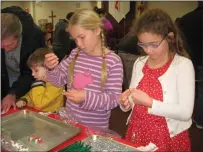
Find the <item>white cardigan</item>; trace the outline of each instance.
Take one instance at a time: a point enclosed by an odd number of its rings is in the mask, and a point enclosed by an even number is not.
[[[195,75],[194,68],[192,62],[188,59],[182,56],[176,54],[171,64],[166,72],[162,76],[158,78],[161,84],[163,91],[163,102],[158,101],[154,99],[153,100],[152,108],[148,108],[148,113],[151,114],[165,117],[167,124],[168,130],[169,128],[170,137],[173,137],[178,134],[186,130],[191,126],[192,122],[191,118],[193,111],[194,104],[195,88]],[[136,60],[134,64],[132,76],[131,81],[130,88],[136,88],[143,77],[142,69],[146,62],[148,58],[148,56],[144,57],[141,57]],[[128,118],[127,124],[131,116],[132,111]],[[122,110],[126,112],[126,110],[121,106],[120,106]],[[131,108],[134,109],[134,103]]]

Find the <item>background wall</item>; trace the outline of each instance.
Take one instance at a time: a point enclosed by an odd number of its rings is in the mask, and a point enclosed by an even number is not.
[[[30,13],[33,17],[35,21],[35,22],[38,26],[38,20],[43,19],[48,19],[49,22],[51,22],[51,18],[48,17],[51,16],[51,10],[53,10],[54,15],[56,15],[55,19],[54,17],[54,21],[55,25],[57,23],[59,19],[63,19],[66,17],[67,13],[73,11],[77,8],[88,8],[92,9],[95,6],[97,6],[97,2],[96,1],[88,2],[70,2],[66,1],[64,2],[62,1],[58,2],[54,1],[48,2],[38,2],[40,3],[25,1],[12,2],[8,1],[3,1],[1,2],[2,8],[4,8],[10,6],[14,6],[14,5],[22,7],[23,9],[28,8],[29,8]]]
[[[101,7],[101,1],[95,2],[97,1],[87,2],[89,1],[83,2],[70,2],[66,1],[64,2],[62,1],[58,2],[54,1],[50,2],[41,2],[39,3],[27,1],[20,1],[16,2],[16,1],[11,2],[7,1],[3,1],[1,2],[2,8],[4,8],[8,6],[16,5],[21,7],[25,9],[26,7],[29,8],[30,12],[34,19],[37,25],[39,19],[47,19],[51,22],[51,18],[48,17],[51,15],[51,10],[53,10],[55,16],[57,17],[53,20],[55,24],[59,19],[61,19],[65,18],[67,13],[73,11],[78,7],[83,8],[92,8],[97,5],[99,7]],[[150,1],[148,2],[147,3],[147,8],[160,8],[166,11],[172,18],[174,20],[178,17],[180,17],[188,12],[192,11],[193,10],[197,7],[197,1],[187,1],[185,2],[181,1],[177,2],[173,1],[168,2],[160,1],[152,2],[154,1]]]
[[[9,1],[2,1],[1,4],[1,8],[4,8],[10,6],[16,6],[14,5],[19,6],[23,8],[24,8],[24,2],[20,1],[11,1],[13,2]]]
[[[55,23],[60,19],[64,19],[69,12],[73,11],[77,8],[88,8],[92,9],[96,4],[95,2],[43,2],[42,5],[37,5],[35,2],[35,21],[38,21],[40,19],[45,18],[43,19],[49,18],[47,17],[51,15],[51,10],[53,10],[54,14],[55,16],[56,14],[56,18],[54,18],[54,23]],[[50,21],[51,21],[50,17],[49,20]]]
[[[147,7],[150,8],[160,8],[167,12],[171,17],[174,21],[177,17],[180,17],[189,12],[193,10],[197,7],[198,4],[197,1],[180,1],[178,2],[174,1],[166,2],[162,1],[156,2],[150,1],[147,3]]]

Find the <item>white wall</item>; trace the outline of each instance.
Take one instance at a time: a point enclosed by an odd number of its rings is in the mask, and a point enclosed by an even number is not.
[[[38,19],[48,19],[49,22],[51,22],[51,18],[48,17],[51,15],[51,11],[52,9],[55,16],[56,14],[56,18],[54,18],[54,24],[56,24],[57,23],[59,19],[65,19],[67,13],[74,11],[77,7],[84,8],[88,8],[92,9],[93,7],[97,5],[97,3],[95,2],[90,2],[86,1],[88,2],[43,2],[41,6],[40,6],[35,3],[35,20],[38,25]]]
[[[14,1],[10,2],[11,1],[3,1],[2,3],[1,1],[2,8],[4,8],[10,6],[19,6],[24,9],[29,7],[29,11],[33,18],[36,24],[38,25],[38,20],[43,19],[48,19],[49,22],[51,22],[51,18],[48,17],[51,16],[51,11],[52,9],[55,16],[56,14],[56,17],[54,19],[54,24],[56,24],[57,23],[59,19],[64,19],[66,16],[68,12],[72,12],[73,11],[77,8],[88,8],[93,9],[93,7],[97,5],[97,2],[95,1],[90,2],[92,1],[79,2],[75,1],[75,2],[64,1],[56,2],[56,1],[36,3],[35,1],[31,2],[25,1],[17,1],[19,2]]]
[[[35,18],[35,14],[34,5],[35,2],[24,2],[24,8],[28,8],[29,9],[29,13],[32,15],[33,19]]]
[[[59,19],[63,19],[65,18],[67,13],[73,11],[78,7],[83,8],[88,8],[92,9],[95,6],[101,7],[101,2],[99,1],[92,1],[80,2],[74,1],[76,2],[62,1],[58,2],[54,1],[50,2],[42,2],[41,5],[36,4],[35,1],[31,2],[25,1],[11,1],[13,2],[7,1],[3,1],[1,2],[2,8],[3,8],[14,5],[19,6],[25,9],[25,8],[29,8],[30,12],[34,19],[37,25],[39,19],[48,19],[51,23],[51,18],[47,17],[51,15],[51,10],[53,10],[55,16],[57,17],[54,19],[54,23],[57,23]],[[152,2],[154,1],[148,1],[147,6],[149,9],[152,8],[160,8],[167,12],[172,18],[174,20],[178,17],[180,17],[185,14],[193,10],[197,7],[197,1],[193,1],[179,2],[172,1],[168,2],[160,1]]]
[[[173,1],[168,2],[160,1],[162,2],[158,1],[154,2],[153,1],[149,1],[147,5],[147,6],[149,9],[152,8],[160,8],[167,12],[171,17],[174,21],[177,17],[181,17],[185,14],[193,10],[197,7],[197,1],[181,1],[177,2]]]
[[[11,6],[18,6],[22,8],[23,9],[28,8],[31,15],[34,17],[34,13],[33,4],[35,2],[23,1],[2,1],[1,4],[1,8],[3,8]]]
[[[1,8],[3,8],[11,6],[19,6],[23,8],[24,8],[24,1],[2,1],[1,4]]]

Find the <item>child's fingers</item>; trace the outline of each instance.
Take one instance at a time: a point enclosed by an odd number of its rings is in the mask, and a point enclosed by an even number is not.
[[[19,109],[21,106],[22,105],[18,102],[17,101],[16,105]]]
[[[21,100],[22,101],[18,101],[16,104],[17,107],[20,108],[26,105],[26,103],[25,102]]]
[[[128,89],[122,93],[124,95],[122,96],[127,96],[131,93],[129,89]]]
[[[125,106],[127,106],[129,103],[128,99],[127,101],[126,99],[123,104]]]
[[[16,105],[17,107],[21,107],[21,103],[19,102],[17,102]]]
[[[71,96],[66,96],[69,101],[73,101],[74,103],[75,99],[75,98]]]
[[[53,53],[49,53],[45,55],[45,59],[55,56],[57,56]]]
[[[45,61],[49,63],[53,62],[54,61],[58,61],[59,60],[57,56],[55,55],[45,58]]]
[[[130,94],[131,93],[129,89],[127,90],[123,93],[122,94],[122,100],[124,101],[128,99],[128,97]]]
[[[69,97],[73,97],[71,98],[75,97],[75,94],[73,92],[69,91],[65,91],[64,93],[63,91],[63,95],[64,95],[68,98]]]
[[[125,109],[129,109],[130,108],[130,104],[128,103],[125,107],[124,105]]]
[[[56,59],[48,60],[48,63],[53,65],[54,64],[58,62],[58,59],[54,58]]]
[[[119,104],[123,104],[124,102],[122,94],[120,97],[119,95],[118,102]]]
[[[59,63],[58,59],[54,59],[56,60],[46,61],[45,62],[45,66],[46,66],[51,69],[55,68],[58,64]]]
[[[57,60],[53,65],[54,67],[58,65],[59,62]]]
[[[122,100],[124,103],[127,99],[128,101],[128,96],[130,95],[126,95],[122,96]]]

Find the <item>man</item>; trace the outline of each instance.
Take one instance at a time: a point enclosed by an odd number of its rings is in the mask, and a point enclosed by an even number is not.
[[[44,38],[43,33],[37,26],[34,22],[30,14],[29,14],[19,7],[15,6],[11,6],[1,10],[1,82],[2,80],[1,87],[1,98],[2,102],[1,105],[2,113],[6,113],[12,105],[16,109],[15,101],[19,98],[25,94],[30,90],[30,86],[34,79],[31,74],[31,70],[27,67],[27,60],[30,54],[38,48],[45,46],[45,42]]]
[[[192,56],[192,60],[196,68],[197,67],[201,65],[202,65],[202,27],[203,27],[202,22],[203,6],[203,2],[198,1],[198,7],[194,10],[186,14],[181,18],[179,19],[178,24],[179,22],[179,27],[181,31],[184,36],[184,38],[186,41],[186,42],[191,50]]]
[[[203,21],[202,23],[203,15],[203,2],[201,1],[198,2],[198,7],[194,10],[193,11],[188,13],[182,17],[179,21],[179,27],[182,32],[183,35],[185,36],[186,42],[191,50],[192,54],[192,61],[193,61],[196,73],[197,84],[196,88],[196,92],[195,107],[194,122],[196,123],[196,127],[200,129],[203,129],[203,113],[202,115],[203,107],[203,46],[202,48],[203,42]]]
[[[141,55],[140,51],[138,50],[141,49],[137,44],[138,40],[137,36],[132,34],[133,32],[131,29],[119,42],[118,46],[117,44],[118,50],[118,51],[122,52],[129,53],[136,55]]]
[[[53,49],[54,53],[58,56],[60,62],[64,57],[65,57],[69,55],[72,50],[72,49],[76,48],[76,45],[74,41],[70,38],[70,34],[67,31],[68,26],[68,22],[74,13],[72,12],[71,12],[67,14],[66,19],[58,20],[60,21],[56,24],[53,39]]]

